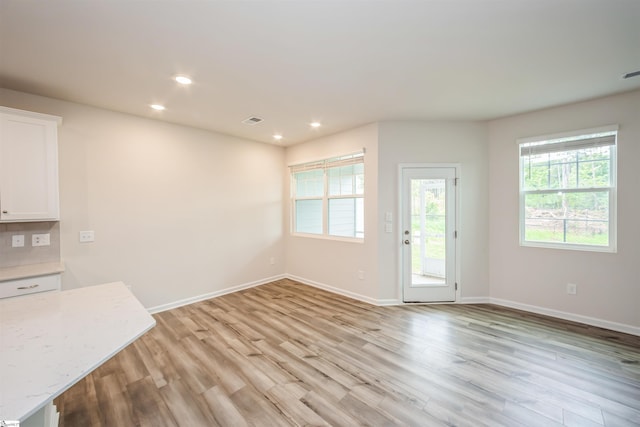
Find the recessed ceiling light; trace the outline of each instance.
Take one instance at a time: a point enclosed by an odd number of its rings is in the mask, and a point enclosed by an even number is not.
[[[280,134],[274,134],[273,137],[274,139],[279,141],[280,140],[284,137]]]
[[[174,78],[177,83],[184,85],[188,85],[192,83],[192,82],[191,78],[188,77],[183,75],[179,75]]]
[[[316,121],[313,122],[311,122],[310,125],[312,128],[317,128],[321,126],[321,123]]]
[[[163,105],[157,104],[151,104],[150,107],[155,110],[157,111],[161,111],[165,110],[165,107]]]

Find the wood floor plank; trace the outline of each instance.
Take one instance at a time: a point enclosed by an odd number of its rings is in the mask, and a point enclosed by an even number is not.
[[[290,426],[295,425],[286,415],[279,410],[267,396],[250,386],[246,386],[231,395],[230,398],[243,416],[248,424],[254,426]]]
[[[159,390],[164,402],[169,409],[172,415],[172,419],[175,419],[178,425],[182,427],[197,426],[208,426],[215,427],[219,425],[215,419],[204,399],[200,394],[193,393],[191,389],[180,381],[173,381],[168,384]],[[136,425],[135,424],[104,424],[121,426],[128,425]],[[159,425],[170,425],[166,423]]]
[[[101,421],[103,425],[125,425],[128,423],[134,425],[138,424],[137,418],[135,417],[131,400],[127,392],[123,390],[125,387],[119,375],[115,374],[110,374],[96,379],[95,384],[97,399],[97,403],[100,409]]]
[[[96,394],[94,382],[94,375],[90,375],[64,393],[65,399],[59,399],[56,401],[57,405],[57,410],[66,416],[60,418],[59,427],[88,426],[102,426],[101,413]]]
[[[314,391],[309,391],[300,401],[321,417],[324,421],[330,425],[337,426],[343,425],[346,426],[355,426],[360,424],[358,420],[338,406],[338,402],[330,397],[319,394]]]
[[[295,426],[299,425],[446,426],[640,426],[640,337],[491,305],[413,305],[378,307],[284,279],[275,282],[156,314],[157,326],[60,396],[55,402],[61,414],[61,427],[162,426]]]
[[[328,426],[329,424],[303,402],[302,399],[308,391],[296,383],[288,383],[283,385],[277,385],[270,389],[268,393],[275,405],[291,420],[294,425]]]
[[[177,427],[178,424],[165,402],[157,392],[156,385],[151,377],[146,377],[138,381],[128,384],[127,389],[129,395],[131,399],[136,404],[132,407],[135,417],[138,421],[137,425],[141,427],[147,427],[164,426]]]
[[[243,416],[233,403],[226,391],[217,386],[215,386],[205,392],[204,395],[205,399],[211,410],[217,422],[222,426],[226,426],[245,427],[249,425]]]

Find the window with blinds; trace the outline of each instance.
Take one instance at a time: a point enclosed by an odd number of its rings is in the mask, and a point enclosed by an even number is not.
[[[354,154],[291,166],[292,230],[295,234],[301,234],[345,238],[364,239],[364,152]]]
[[[616,163],[617,125],[603,128],[574,132],[560,136],[519,139],[520,179],[520,245],[615,252],[616,230]]]

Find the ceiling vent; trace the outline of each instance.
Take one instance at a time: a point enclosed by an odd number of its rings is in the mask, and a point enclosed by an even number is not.
[[[628,79],[634,77],[640,76],[640,70],[638,71],[636,71],[628,73],[624,75],[623,74],[623,79]]]
[[[262,122],[263,120],[263,119],[258,117],[252,116],[254,117],[250,117],[242,121],[242,123],[252,126]]]

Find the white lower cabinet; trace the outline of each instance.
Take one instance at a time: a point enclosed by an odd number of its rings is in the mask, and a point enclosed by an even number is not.
[[[6,281],[0,282],[0,298],[6,298],[19,296],[42,292],[57,290],[60,290],[61,286],[61,274],[51,274],[42,276],[20,279]]]

